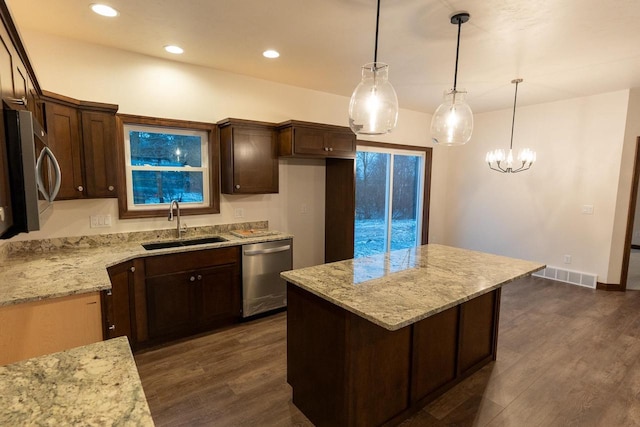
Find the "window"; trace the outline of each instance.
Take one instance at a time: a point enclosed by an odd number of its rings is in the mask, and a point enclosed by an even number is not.
[[[133,116],[119,115],[123,169],[124,185],[119,191],[120,214],[121,218],[148,217],[165,215],[172,199],[180,202],[181,213],[187,214],[219,213],[218,146],[215,136],[215,125],[209,124]]]
[[[354,258],[420,245],[426,241],[426,231],[422,228],[427,226],[427,210],[424,205],[428,202],[428,183],[430,167],[430,149],[421,149],[414,147],[395,148],[392,144],[382,144],[362,145],[358,144],[356,158],[356,202]]]

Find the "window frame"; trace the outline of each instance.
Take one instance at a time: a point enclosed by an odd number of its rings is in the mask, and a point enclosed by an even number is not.
[[[118,191],[119,219],[163,217],[167,215],[169,203],[160,204],[158,208],[152,209],[132,209],[129,205],[127,187],[131,180],[130,173],[133,169],[127,167],[125,141],[127,141],[124,132],[125,125],[136,126],[146,126],[158,128],[165,128],[169,131],[173,129],[188,131],[199,131],[207,133],[207,158],[209,179],[208,206],[191,207],[187,204],[181,205],[181,215],[220,214],[220,189],[219,142],[217,136],[217,128],[216,124],[180,120],[121,114],[116,114],[117,136],[118,178]]]
[[[432,156],[432,147],[427,147],[389,143],[385,143],[362,140],[356,140],[356,151],[361,147],[367,147],[373,149],[389,150],[402,155],[401,151],[424,152],[423,176],[422,195],[421,236],[419,244],[424,245],[428,244],[430,202],[431,184]],[[355,236],[355,214],[354,216],[354,238]],[[355,173],[355,160],[354,158],[354,175]],[[356,183],[354,178],[354,193]],[[355,240],[354,242],[354,252],[355,250]],[[354,209],[355,207],[355,199],[354,201]]]

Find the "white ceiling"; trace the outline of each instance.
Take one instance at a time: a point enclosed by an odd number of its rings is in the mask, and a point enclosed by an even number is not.
[[[441,101],[443,91],[452,87],[457,29],[448,19],[456,11],[468,11],[471,15],[470,21],[462,26],[458,87],[469,91],[468,101],[475,112],[511,107],[513,100],[512,78],[521,77],[524,81],[519,88],[518,105],[524,105],[618,90],[640,86],[640,0],[466,0],[381,0],[378,60],[390,64],[390,81],[397,91],[400,107],[432,113]],[[89,8],[90,0],[6,0],[19,28],[39,31],[132,51],[349,97],[360,79],[360,66],[373,60],[376,0],[104,0],[121,12],[119,17],[110,19],[95,15]],[[163,45],[178,44],[186,50],[178,57],[164,52]],[[267,48],[277,49],[282,54],[278,60],[266,60],[260,53]]]

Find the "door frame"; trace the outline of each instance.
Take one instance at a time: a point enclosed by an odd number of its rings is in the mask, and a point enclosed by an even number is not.
[[[616,286],[607,287],[607,290],[613,290],[626,291],[628,276],[628,272],[631,249],[631,244],[633,236],[634,222],[640,178],[640,137],[637,137],[636,140],[632,181],[628,211],[626,231],[625,235],[622,265],[620,280],[620,284]]]

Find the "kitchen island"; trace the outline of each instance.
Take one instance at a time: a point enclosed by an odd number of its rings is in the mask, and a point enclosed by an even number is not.
[[[544,268],[543,264],[445,246],[431,244],[374,256],[312,267],[281,273],[287,283],[288,312],[287,323],[287,379],[293,390],[293,402],[316,426],[372,426],[398,422],[483,366],[496,358],[501,286]]]

